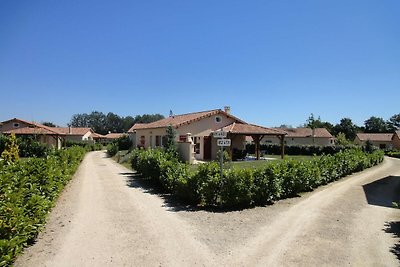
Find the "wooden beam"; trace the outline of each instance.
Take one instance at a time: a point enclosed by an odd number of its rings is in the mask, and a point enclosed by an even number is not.
[[[284,159],[285,152],[284,149],[284,139],[285,135],[281,135],[279,136],[281,148],[281,159]]]

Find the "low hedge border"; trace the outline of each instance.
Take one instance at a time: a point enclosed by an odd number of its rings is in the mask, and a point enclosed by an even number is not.
[[[132,152],[132,167],[145,178],[149,178],[160,185],[166,191],[195,205],[224,207],[229,208],[241,208],[270,203],[276,200],[294,196],[302,192],[310,191],[317,187],[337,180],[352,173],[360,171],[378,164],[383,161],[384,155],[382,151],[376,151],[372,153],[366,153],[359,149],[354,148],[331,155],[322,156],[321,158],[308,161],[299,161],[291,160],[268,164],[264,167],[251,169],[232,169],[224,170],[221,178],[218,164],[214,162],[199,165],[194,171],[188,164],[179,161],[161,150],[136,150]]]
[[[85,153],[85,149],[81,147],[71,147],[70,149],[55,151],[45,158],[32,158],[9,165],[0,161],[0,266],[6,266],[11,265],[15,258],[22,250],[26,246],[34,240],[45,222],[48,213],[52,207],[59,194],[75,172]]]

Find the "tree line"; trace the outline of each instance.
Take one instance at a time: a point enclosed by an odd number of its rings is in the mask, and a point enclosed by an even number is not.
[[[136,115],[135,117],[129,116],[123,117],[111,112],[106,114],[98,111],[94,111],[90,113],[82,113],[73,115],[68,126],[75,127],[87,127],[92,128],[95,132],[100,134],[115,133],[121,133],[126,132],[136,123],[148,123],[156,121],[164,118],[164,116],[160,114],[150,114]]]
[[[342,118],[338,124],[334,125],[331,123],[326,121],[322,121],[320,117],[317,118],[316,119],[312,113],[304,126],[311,128],[326,128],[332,135],[338,136],[340,132],[345,135],[346,139],[350,140],[354,140],[356,134],[361,132],[366,133],[392,133],[395,131],[400,130],[400,113],[394,115],[387,120],[380,117],[371,116],[369,119],[365,120],[363,126],[359,126],[353,123],[353,121],[349,118]]]

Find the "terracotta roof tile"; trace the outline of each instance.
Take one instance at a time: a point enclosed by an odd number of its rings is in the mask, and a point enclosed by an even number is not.
[[[94,132],[90,129],[92,128],[84,127],[51,127],[53,130],[62,134],[69,135],[73,135],[82,136],[88,133],[89,132]]]
[[[298,137],[296,138],[305,137],[312,137],[313,135],[313,130],[310,128],[277,128],[275,129],[280,129],[285,131],[287,132],[287,136],[285,136],[289,138],[293,138]],[[315,128],[314,131],[314,137],[319,138],[333,138],[333,137],[326,128]]]
[[[194,121],[214,115],[219,114],[223,114],[234,119],[234,120],[238,122],[245,123],[245,122],[219,109],[215,109],[217,110],[213,110],[198,112],[190,113],[186,114],[176,115],[159,120],[155,122],[143,124],[136,124],[128,131],[131,132],[138,129],[144,129],[163,128],[171,125],[176,128],[186,124],[189,124]]]
[[[227,132],[229,133],[240,134],[255,135],[253,134],[268,135],[285,135],[286,133],[285,131],[277,129],[269,128],[252,124],[242,123],[233,123],[229,125],[222,128],[222,130]]]
[[[20,128],[14,129],[4,132],[5,134],[9,134],[13,133],[17,135],[60,135],[60,134],[42,127],[24,127]]]
[[[105,134],[105,138],[112,139],[117,139],[121,137],[128,135],[124,133],[110,133],[106,135]]]
[[[361,141],[365,141],[369,140],[372,141],[389,142],[392,140],[393,134],[394,133],[358,133],[357,136],[360,140]]]

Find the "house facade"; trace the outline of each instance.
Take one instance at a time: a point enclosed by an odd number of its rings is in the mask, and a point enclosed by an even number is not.
[[[389,149],[389,150],[394,148],[392,140],[395,134],[391,133],[358,133],[355,138],[354,143],[360,145],[365,145],[368,140],[375,146],[380,148],[381,149]]]
[[[334,138],[329,132],[326,128],[317,128],[313,129],[309,128],[275,128],[284,131],[288,134],[285,137],[285,145],[311,145],[326,146],[330,146],[334,145]],[[265,136],[261,141],[262,144],[279,144],[280,142],[279,138],[275,136]]]
[[[199,160],[204,160],[215,159],[219,148],[217,145],[217,138],[213,138],[213,132],[225,129],[228,134],[235,135],[229,148],[231,150],[235,149],[244,150],[246,144],[245,139],[246,135],[260,135],[260,132],[234,132],[233,129],[239,129],[239,127],[229,128],[229,126],[234,126],[235,124],[248,125],[247,123],[236,117],[230,114],[230,109],[226,108],[224,111],[219,109],[172,116],[152,123],[144,124],[135,124],[129,129],[128,133],[135,147],[141,147],[148,148],[161,147],[166,144],[167,127],[171,125],[176,132],[176,141],[181,142],[193,141],[194,147],[194,157]],[[259,127],[261,132],[267,134],[280,134],[281,132],[266,128],[254,125],[254,127]],[[188,136],[191,136],[191,140],[188,140]],[[228,129],[232,129],[231,133]]]
[[[76,142],[94,142],[94,137],[98,136],[91,128],[79,127],[49,127],[39,123],[31,122],[16,118],[14,118],[9,120],[2,122],[0,128],[0,133],[7,134],[13,133],[17,136],[32,136],[36,140],[41,143],[53,148],[60,149],[67,141]]]
[[[0,128],[0,132],[4,134],[9,134],[13,133],[17,136],[31,136],[35,138],[39,142],[46,145],[46,146],[55,148],[59,150],[62,146],[64,138],[64,134],[57,131],[52,127],[48,127],[44,125],[34,122],[30,122],[20,119],[14,118],[9,120],[2,122]]]
[[[78,142],[93,142],[94,138],[93,134],[95,134],[95,133],[91,128],[85,127],[51,127],[51,129],[58,132],[64,136],[65,141]]]

